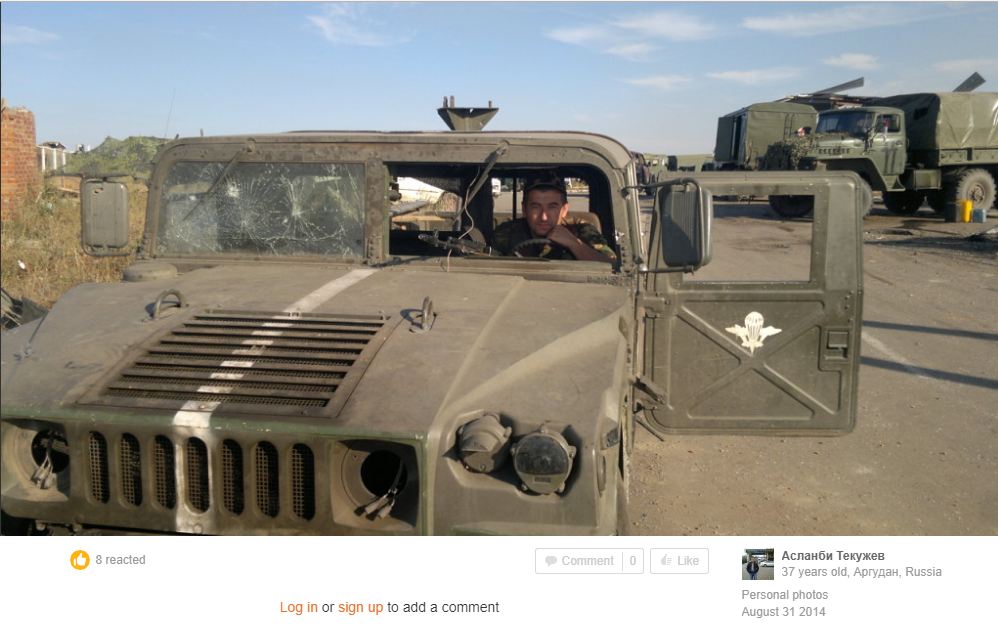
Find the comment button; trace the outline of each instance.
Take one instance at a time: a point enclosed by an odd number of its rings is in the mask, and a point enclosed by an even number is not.
[[[644,573],[644,550],[636,548],[540,548],[535,550],[535,572],[539,574],[595,574]]]

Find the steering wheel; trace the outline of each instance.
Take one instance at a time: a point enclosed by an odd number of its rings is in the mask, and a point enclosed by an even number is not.
[[[542,238],[533,238],[522,241],[517,244],[510,250],[511,254],[517,257],[525,257],[521,252],[521,250],[530,246],[541,245],[552,245],[553,243],[550,239],[541,237]]]

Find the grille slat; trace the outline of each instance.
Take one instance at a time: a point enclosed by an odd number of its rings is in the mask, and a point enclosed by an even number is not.
[[[276,517],[279,513],[279,482],[278,459],[277,451],[273,444],[264,441],[255,446],[256,501],[257,505],[261,513],[270,517]]]
[[[242,514],[245,505],[243,459],[242,449],[239,444],[229,438],[222,442],[222,472],[223,506],[229,512],[237,515]]]
[[[156,500],[163,507],[172,510],[176,505],[177,492],[176,487],[176,476],[175,449],[172,442],[166,436],[156,436],[153,449],[154,453],[154,485]]]
[[[285,381],[297,383],[327,383],[330,379],[341,380],[346,370],[323,370],[324,377],[316,375],[317,369],[304,372],[285,368],[261,368],[259,364],[251,367],[223,366],[219,363],[203,365],[174,365],[152,364],[139,361],[133,367],[122,372],[122,376],[150,376],[173,377],[185,376],[210,378],[213,374],[218,375],[214,380],[224,380],[224,375],[241,375],[243,381]]]
[[[293,446],[291,453],[292,497],[292,507],[295,514],[302,519],[311,520],[315,514],[315,483],[314,456],[311,449],[305,445],[300,443]]]
[[[365,343],[321,342],[310,342],[278,337],[254,337],[241,341],[237,338],[231,338],[219,336],[197,337],[184,337],[171,335],[162,339],[161,344],[168,347],[177,345],[195,347],[205,346],[210,347],[226,347],[245,350],[254,349],[260,350],[303,351],[314,352],[359,353]]]
[[[341,379],[331,381],[327,378],[302,377],[298,378],[283,376],[248,374],[236,372],[223,373],[207,370],[199,372],[167,371],[152,369],[130,369],[122,372],[122,380],[134,383],[167,383],[188,384],[198,386],[236,386],[252,388],[260,388],[271,387],[282,390],[296,390],[333,393]]]
[[[139,506],[142,502],[141,455],[139,443],[134,435],[126,433],[122,437],[120,443],[119,458],[122,499],[127,503],[134,506]]]
[[[185,327],[192,330],[217,329],[244,330],[257,330],[262,328],[268,330],[289,330],[297,332],[312,332],[359,335],[374,335],[380,327],[380,324],[351,325],[347,324],[316,324],[309,322],[294,323],[286,321],[273,321],[268,319],[264,321],[259,320],[240,322],[229,322],[213,320],[193,320],[188,322]]]
[[[213,337],[238,338],[250,340],[255,339],[288,338],[286,339],[353,343],[366,344],[373,332],[365,332],[356,335],[350,334],[330,333],[318,331],[312,332],[280,328],[262,330],[258,327],[248,327],[241,329],[200,328],[182,329],[173,332],[174,336],[185,337]]]
[[[89,436],[90,487],[92,497],[99,502],[107,503],[110,496],[109,467],[108,463],[107,440],[101,433],[91,432]]]
[[[186,484],[188,504],[196,512],[206,512],[210,506],[210,496],[208,462],[208,455],[207,448],[204,442],[197,438],[191,438],[187,440],[186,453]]]
[[[281,349],[270,349],[260,346],[256,348],[249,345],[233,345],[228,348],[222,345],[172,344],[166,343],[150,350],[151,354],[166,354],[178,356],[192,355],[199,356],[212,356],[217,358],[235,360],[248,360],[253,358],[322,360],[332,361],[337,360],[355,360],[360,351],[288,351]]]
[[[346,401],[347,393],[340,390],[345,384],[351,388],[357,383],[350,373],[365,367],[386,336],[388,319],[381,316],[349,315],[292,315],[281,313],[266,314],[255,312],[208,311],[181,322],[117,375],[100,393],[100,402],[121,406],[127,399],[129,404],[147,408],[182,407],[184,402],[217,402],[234,411],[266,411],[303,412],[294,408],[326,408],[332,413]],[[303,411],[314,416],[319,411]]]
[[[217,366],[222,371],[239,368],[231,366],[220,366],[224,362],[251,362],[254,369],[284,371],[294,366],[306,365],[310,366],[309,373],[315,373],[346,374],[354,360],[345,356],[329,360],[315,359],[311,356],[307,359],[285,359],[262,356],[256,356],[249,360],[243,359],[233,360],[231,355],[227,353],[222,356],[200,355],[188,355],[169,352],[150,353],[150,354],[136,361],[135,366],[154,365],[164,367],[171,367],[210,368]]]
[[[287,399],[291,403],[302,400],[311,400],[324,401],[335,388],[331,391],[321,392],[286,390],[275,387],[256,387],[244,385],[238,380],[231,381],[217,380],[203,383],[199,382],[189,383],[179,380],[161,382],[153,381],[143,381],[135,382],[124,380],[117,383],[108,390],[113,394],[120,394],[133,391],[154,393],[156,392],[215,395],[225,397],[232,395],[250,399],[256,397],[263,399]]]
[[[312,399],[281,397],[280,398],[270,397],[209,393],[136,390],[119,390],[111,389],[105,393],[112,399],[117,397],[150,401],[142,407],[167,408],[174,408],[178,405],[172,401],[181,401],[212,402],[239,404],[245,407],[232,409],[240,411],[252,411],[255,406],[262,406],[317,407],[324,407],[327,402],[323,399]],[[155,403],[160,400],[164,403]]]

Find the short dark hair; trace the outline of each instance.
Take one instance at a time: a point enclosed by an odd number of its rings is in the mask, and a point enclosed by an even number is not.
[[[550,176],[547,177],[527,180],[523,189],[523,202],[526,202],[529,192],[536,190],[554,190],[560,193],[563,205],[568,202],[567,193],[563,179],[558,177]]]

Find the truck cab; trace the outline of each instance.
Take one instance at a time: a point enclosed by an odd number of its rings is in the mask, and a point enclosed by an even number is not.
[[[811,148],[800,161],[800,168],[808,170],[850,170],[858,173],[872,188],[883,192],[904,189],[900,182],[901,175],[905,172],[907,149],[904,114],[901,110],[887,107],[857,107],[832,110],[821,112],[811,140]]]

